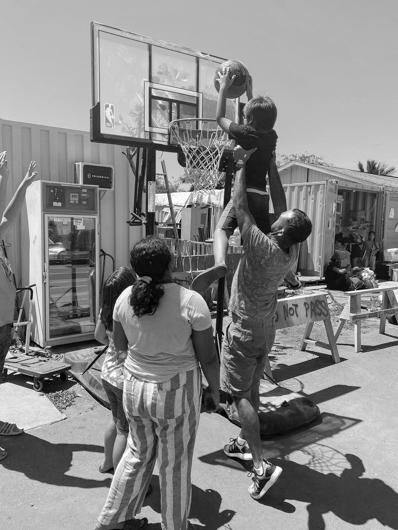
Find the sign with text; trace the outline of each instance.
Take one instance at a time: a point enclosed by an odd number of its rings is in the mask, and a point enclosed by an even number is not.
[[[277,304],[276,319],[276,329],[281,329],[305,324],[309,322],[322,321],[330,318],[330,314],[326,296],[327,295],[323,294],[317,294],[301,295],[278,300]]]
[[[79,162],[75,164],[75,174],[79,183],[85,185],[97,185],[100,190],[113,190],[114,184],[114,171],[112,166],[104,166],[104,165]]]

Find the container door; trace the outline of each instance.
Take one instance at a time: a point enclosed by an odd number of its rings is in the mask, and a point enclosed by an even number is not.
[[[384,226],[383,249],[385,250],[391,248],[398,248],[398,193],[390,192],[386,191],[385,208]]]
[[[73,336],[73,342],[77,340],[85,340],[93,337],[96,315],[96,275],[97,255],[96,218],[87,216],[61,216],[45,215],[46,253],[45,259],[47,274],[46,301],[46,332],[47,342],[55,344],[68,343]]]
[[[336,217],[338,205],[338,182],[335,180],[328,180],[326,184],[325,196],[326,198],[325,203],[324,233],[321,262],[323,265],[320,272],[322,277],[325,269],[331,258],[334,252],[334,240],[336,232]]]
[[[288,209],[298,208],[306,212],[312,222],[313,227],[311,235],[306,241],[301,244],[298,266],[298,270],[302,275],[309,276],[316,278],[322,278],[325,265],[325,260],[329,259],[333,250],[337,196],[337,182],[333,180],[328,181],[292,184],[284,185]]]

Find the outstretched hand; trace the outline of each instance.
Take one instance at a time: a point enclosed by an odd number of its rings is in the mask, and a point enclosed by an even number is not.
[[[236,78],[236,75],[231,75],[231,72],[229,67],[223,69],[223,70],[218,72],[218,77],[217,82],[218,80],[220,90],[222,89],[226,89],[230,88],[233,84]]]
[[[24,178],[24,183],[30,184],[38,176],[38,172],[36,170],[37,165],[36,161],[31,161],[28,168],[27,172]]]
[[[8,174],[8,170],[7,153],[8,152],[4,151],[0,153],[0,175],[5,176],[9,175]]]

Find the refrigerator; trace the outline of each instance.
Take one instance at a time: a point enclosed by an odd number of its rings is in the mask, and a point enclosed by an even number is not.
[[[26,199],[29,233],[29,283],[33,288],[33,296],[31,309],[32,319],[31,337],[35,343],[42,347],[80,342],[93,339],[98,310],[99,294],[99,204],[98,186],[93,186],[44,181],[35,181],[28,187],[26,194]]]

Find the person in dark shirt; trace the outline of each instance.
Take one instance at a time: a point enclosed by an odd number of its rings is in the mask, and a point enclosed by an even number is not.
[[[252,97],[252,80],[249,75],[246,90],[248,101],[244,108],[244,118],[245,124],[241,125],[226,118],[226,100],[228,89],[234,81],[234,76],[230,76],[230,71],[227,69],[219,74],[219,91],[216,116],[218,124],[236,143],[240,148],[250,152],[251,156],[247,159],[246,174],[246,187],[249,209],[261,231],[266,234],[270,231],[271,224],[269,216],[269,195],[267,189],[267,174],[268,172],[269,189],[274,208],[276,219],[282,212],[287,210],[286,198],[275,162],[275,154],[277,135],[273,128],[277,115],[277,107],[270,97]],[[228,245],[228,240],[238,225],[234,206],[231,200],[226,207],[214,232],[214,251],[215,265],[197,276],[192,283],[192,288],[199,292],[204,292],[213,282],[226,275],[226,256]],[[292,288],[298,286],[297,280],[293,280]],[[238,170],[241,159],[236,164]],[[234,158],[239,159],[240,154]]]

